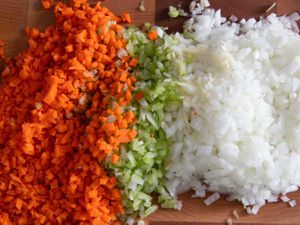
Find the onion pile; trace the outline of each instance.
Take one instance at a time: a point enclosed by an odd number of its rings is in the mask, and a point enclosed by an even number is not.
[[[171,152],[167,169],[168,190],[175,195],[191,188],[195,190],[195,196],[203,197],[207,191],[216,192],[216,195],[206,201],[208,205],[218,198],[218,193],[229,194],[228,200],[237,200],[241,201],[249,213],[256,214],[261,206],[265,205],[267,201],[274,202],[289,192],[297,190],[300,183],[300,54],[300,36],[295,31],[295,20],[299,19],[299,15],[294,14],[290,17],[278,17],[274,14],[258,21],[254,19],[242,20],[239,23],[227,20],[221,16],[221,12],[206,7],[210,4],[206,1],[191,4],[192,16],[185,24],[184,38],[194,42],[181,41],[175,50],[177,58],[184,59],[186,75],[178,83],[178,88],[182,101],[181,105],[174,109],[165,111],[165,119],[162,125],[167,137],[171,142]],[[296,206],[293,200],[289,205]]]

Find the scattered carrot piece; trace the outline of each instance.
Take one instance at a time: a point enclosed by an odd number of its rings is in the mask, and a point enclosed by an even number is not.
[[[50,9],[51,7],[52,2],[53,4],[53,0],[41,0],[42,5],[44,9]]]
[[[153,41],[157,39],[158,37],[158,31],[156,30],[154,30],[148,33],[148,35],[150,40]]]
[[[125,13],[121,16],[122,22],[126,23],[130,23],[129,24],[133,21],[132,20],[129,13]]]

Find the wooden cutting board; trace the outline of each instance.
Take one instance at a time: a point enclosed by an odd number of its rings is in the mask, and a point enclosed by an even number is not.
[[[287,203],[277,203],[269,204],[261,209],[258,216],[251,216],[246,214],[239,202],[227,202],[224,197],[212,205],[208,207],[203,204],[203,199],[190,199],[191,193],[187,193],[179,196],[183,203],[183,210],[179,212],[174,210],[160,210],[146,219],[146,223],[150,225],[220,225],[227,224],[226,221],[231,216],[235,225],[300,225],[300,206],[294,208],[290,208]],[[0,0],[0,39],[5,40],[5,50],[7,56],[12,56],[26,48],[26,39],[23,30],[26,25],[37,27],[41,29],[53,23],[53,17],[50,11],[46,11],[42,9],[38,0]],[[169,19],[167,15],[168,6],[171,5],[177,6],[180,1],[183,7],[187,7],[191,0],[145,0],[146,12],[141,12],[137,10],[140,0],[108,0],[102,3],[118,15],[127,12],[131,13],[134,23],[140,25],[147,21],[169,27],[169,31],[172,32],[179,30],[185,18],[175,19]],[[257,17],[268,15],[264,12],[276,1],[277,5],[272,11],[281,14],[288,14],[294,11],[300,10],[300,0],[210,0],[213,7],[222,9],[222,14],[226,16],[235,15],[241,18]],[[295,199],[300,204],[300,191],[289,195],[290,199]],[[241,218],[238,220],[231,214],[235,209]]]

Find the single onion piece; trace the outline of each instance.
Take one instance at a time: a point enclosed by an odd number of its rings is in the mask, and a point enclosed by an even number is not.
[[[108,115],[106,122],[109,123],[115,122],[116,120],[117,119],[115,115],[110,115],[109,117]]]
[[[294,200],[292,200],[288,202],[291,207],[295,207],[296,205],[296,201]]]
[[[293,21],[297,21],[300,20],[300,14],[297,12],[295,12],[288,16],[289,19]]]
[[[251,211],[252,211],[252,214],[256,215],[261,207],[260,205],[254,205]]]
[[[299,33],[299,29],[298,25],[296,21],[291,21],[291,25],[293,32],[298,33]]]
[[[278,202],[278,197],[274,196],[270,196],[267,200],[269,204],[270,203]]]
[[[281,194],[285,196],[287,193],[294,192],[298,190],[299,189],[297,185],[292,185],[290,186]]]
[[[135,219],[134,219],[130,217],[129,217],[126,222],[127,225],[134,225],[135,221]]]
[[[238,18],[236,17],[237,16],[231,15],[229,19],[231,22],[235,22],[234,23],[238,21]]]
[[[179,211],[183,210],[182,209],[183,204],[182,201],[177,201],[176,204],[176,209]]]
[[[234,209],[233,214],[237,220],[239,220],[239,216],[237,211],[235,210]]]
[[[252,215],[250,214],[254,214],[253,213],[250,207],[246,207],[246,210],[247,214]]]
[[[126,55],[127,57],[127,52],[124,48],[120,48],[117,54],[117,56],[121,59],[123,59]]]
[[[208,206],[212,204],[220,198],[220,194],[216,192],[217,193],[215,193],[210,196],[205,200],[204,199],[204,204]]]
[[[289,202],[291,200],[286,196],[281,196],[280,199],[284,202]]]
[[[233,222],[231,218],[229,218],[231,217],[227,218],[227,224],[229,225],[233,225]]]

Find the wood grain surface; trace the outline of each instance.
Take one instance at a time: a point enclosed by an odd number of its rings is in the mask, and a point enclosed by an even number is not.
[[[51,12],[43,10],[40,3],[40,0],[0,0],[0,39],[5,41],[5,47],[6,55],[10,57],[16,54],[26,48],[26,40],[24,32],[24,27],[28,25],[42,29],[53,23],[53,16]],[[102,3],[114,12],[115,14],[120,15],[125,12],[128,12],[132,15],[134,24],[140,25],[148,21],[153,23],[154,21],[158,24],[169,28],[169,32],[180,31],[183,23],[186,18],[172,19],[168,18],[167,12],[169,5],[177,6],[180,2],[183,8],[187,8],[190,0],[144,0],[146,9],[146,12],[139,12],[138,7],[140,0],[107,0]],[[281,14],[289,13],[300,8],[300,0],[210,0],[212,6],[219,9],[222,9],[223,15],[228,16],[233,14],[241,18],[265,16],[265,11],[273,2],[277,2],[277,5],[272,12],[277,12]],[[93,0],[90,2],[94,2],[97,0]]]
[[[146,221],[149,225],[220,225],[227,224],[226,219],[231,217],[235,225],[300,225],[300,206],[291,209],[286,203],[279,203],[269,204],[261,209],[258,216],[250,216],[246,214],[240,203],[236,202],[229,202],[225,201],[224,197],[211,206],[208,207],[203,204],[203,199],[190,199],[191,193],[186,193],[179,197],[183,202],[184,207],[182,211],[166,210],[160,210],[149,217]],[[23,31],[25,26],[34,26],[42,29],[53,23],[53,17],[51,12],[43,10],[40,4],[40,0],[0,0],[0,39],[5,40],[5,50],[7,56],[12,56],[26,48],[26,39]],[[132,15],[134,23],[138,25],[147,21],[169,27],[169,32],[178,31],[186,18],[174,19],[169,19],[167,15],[168,5],[177,5],[181,2],[183,7],[187,7],[191,0],[145,0],[146,12],[141,12],[137,10],[140,0],[107,0],[103,4],[111,9],[115,14],[120,15],[125,12],[129,12]],[[265,11],[272,3],[277,2],[277,6],[272,11],[281,14],[287,14],[300,9],[300,0],[210,0],[213,7],[222,9],[222,14],[226,16],[235,15],[240,18],[244,18],[266,16]],[[290,199],[295,199],[300,205],[300,192],[289,194]],[[233,210],[237,210],[240,216],[240,220],[236,220],[232,214]]]
[[[179,195],[179,199],[183,201],[183,209],[179,211],[162,209],[151,215],[146,219],[147,225],[227,225],[226,219],[231,218],[234,225],[300,225],[300,206],[296,206],[295,208],[291,208],[287,203],[280,202],[276,203],[268,204],[261,209],[257,215],[248,215],[242,205],[242,204],[236,201],[232,202],[227,202],[224,196],[219,200],[210,206],[206,206],[203,202],[204,199],[198,198],[191,198],[192,192]],[[295,199],[299,205],[300,201],[300,192],[288,194],[291,199]],[[238,212],[239,220],[232,214],[235,209]]]

